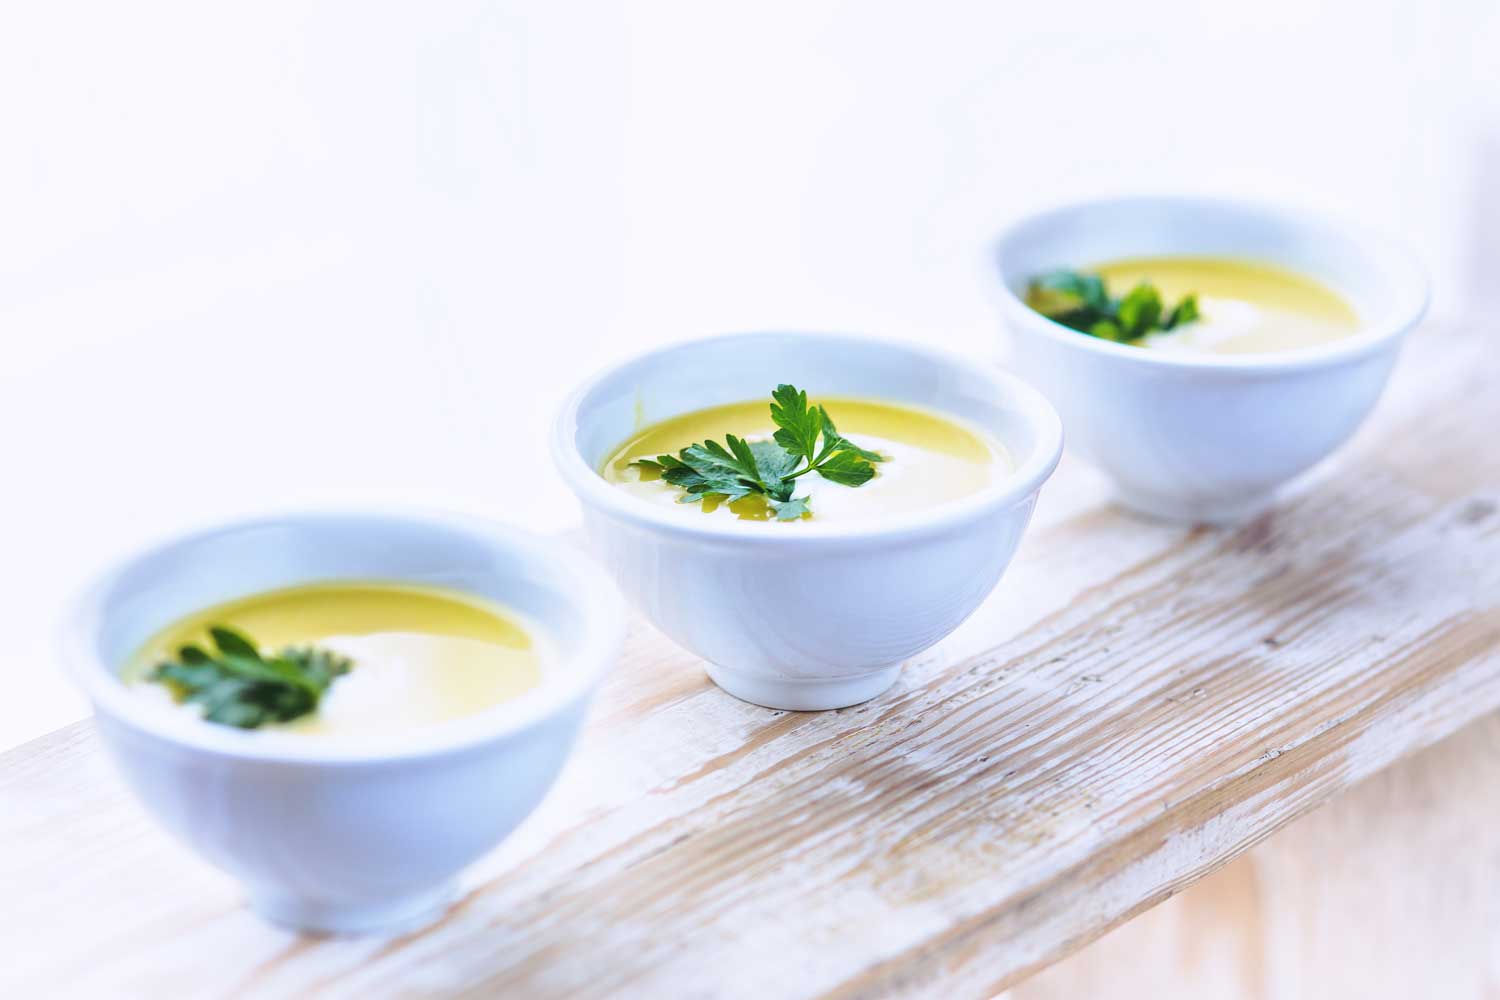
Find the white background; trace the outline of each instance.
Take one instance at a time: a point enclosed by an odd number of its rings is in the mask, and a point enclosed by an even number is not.
[[[465,508],[547,530],[568,526],[576,510],[546,461],[545,432],[553,408],[572,383],[602,363],[671,340],[756,327],[834,329],[923,339],[983,356],[996,336],[984,267],[984,244],[1008,218],[1053,201],[1134,190],[1230,193],[1293,200],[1405,233],[1425,250],[1436,280],[1435,320],[1461,315],[1486,296],[1500,235],[1500,4],[1407,0],[1029,4],[816,2],[741,4],[455,3],[6,3],[0,15],[0,654],[0,748],[84,715],[52,652],[62,602],[103,561],[158,534],[243,511],[334,501],[409,501]]]

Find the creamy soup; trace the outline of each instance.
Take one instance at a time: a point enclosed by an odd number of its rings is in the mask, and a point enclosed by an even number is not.
[[[811,520],[840,522],[882,517],[929,508],[975,493],[1010,473],[1013,465],[1002,446],[980,430],[924,410],[868,400],[823,397],[814,402],[823,404],[837,422],[838,430],[861,447],[882,455],[873,479],[856,488],[832,482],[813,474],[797,479],[797,495],[810,497]],[[632,464],[638,460],[677,454],[690,444],[737,435],[749,441],[769,441],[776,429],[764,400],[719,406],[687,414],[647,427],[629,438],[605,462],[600,471],[606,480],[644,501],[680,510],[683,515],[766,520],[772,515],[764,498],[751,496],[725,504],[710,498],[695,504],[677,503],[683,492],[652,471]]]
[[[184,644],[210,649],[209,627],[226,625],[247,637],[267,656],[287,647],[313,647],[346,657],[352,663],[347,673],[334,679],[312,714],[266,727],[313,736],[384,736],[470,715],[536,688],[551,656],[543,639],[517,616],[493,602],[452,589],[381,582],[329,582],[272,591],[201,610],[169,626],[146,642],[123,669],[122,677],[140,697],[173,702],[170,686],[149,679],[156,664],[175,659]],[[182,711],[202,712],[200,705],[183,703]]]
[[[1269,264],[1219,257],[1174,256],[1117,260],[1089,269],[1102,275],[1112,292],[1120,294],[1144,281],[1157,287],[1164,302],[1173,303],[1188,295],[1197,295],[1199,319],[1170,331],[1150,333],[1138,343],[1151,350],[1182,352],[1257,353],[1312,347],[1348,336],[1358,330],[1359,315],[1340,295],[1309,277]]]

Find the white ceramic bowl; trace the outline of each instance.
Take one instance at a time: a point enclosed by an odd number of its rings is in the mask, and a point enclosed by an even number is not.
[[[1238,201],[1187,197],[1133,197],[1074,205],[1024,218],[1004,232],[995,251],[1003,288],[1000,303],[1009,337],[1008,364],[1046,393],[1062,415],[1071,448],[1108,474],[1124,507],[1168,519],[1222,522],[1242,519],[1267,506],[1277,488],[1319,461],[1350,437],[1377,401],[1396,360],[1401,341],[1424,313],[1428,296],[1425,272],[1412,252],[1386,238],[1298,211]],[[1162,353],[1105,341],[1073,331],[1032,311],[1022,300],[1028,280],[1051,269],[1085,267],[1113,258],[1185,254],[1231,256],[1272,262],[1319,279],[1346,297],[1361,316],[1361,330],[1347,338],[1307,350],[1233,355]]]
[[[902,661],[938,642],[966,618],[998,582],[1027,525],[1038,491],[1059,460],[1062,434],[1056,414],[1040,393],[989,366],[909,345],[830,335],[767,333],[712,338],[660,350],[607,370],[587,382],[566,402],[554,426],[554,456],[563,477],[581,500],[589,533],[620,588],[662,632],[706,660],[709,676],[729,693],[758,705],[791,710],[820,710],[855,704],[875,696],[895,682]],[[607,483],[597,471],[610,453],[639,427],[713,405],[765,398],[780,382],[792,382],[813,396],[856,396],[914,405],[956,416],[995,435],[1018,463],[1014,474],[976,494],[926,511],[869,522],[743,522],[647,503]]]
[[[256,910],[273,921],[302,930],[351,933],[407,929],[439,913],[452,895],[457,872],[493,847],[532,811],[552,783],[574,742],[591,693],[616,655],[623,632],[623,611],[611,584],[589,562],[556,543],[476,521],[436,515],[365,513],[296,514],[233,524],[152,548],[107,574],[78,601],[62,636],[66,662],[94,705],[97,728],[130,785],[157,819],[197,853],[242,881]],[[453,587],[505,603],[527,617],[554,640],[561,661],[533,692],[478,714],[371,744],[315,739],[271,731],[250,732],[213,724],[130,693],[116,673],[148,636],[196,609],[274,588],[327,579],[390,579]]]

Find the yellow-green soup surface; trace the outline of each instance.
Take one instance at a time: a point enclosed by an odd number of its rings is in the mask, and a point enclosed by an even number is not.
[[[880,453],[886,460],[877,464],[875,477],[858,488],[837,484],[812,474],[798,478],[796,496],[810,496],[811,520],[840,522],[878,518],[930,508],[977,492],[1012,472],[1012,464],[1002,445],[978,429],[922,409],[866,399],[819,397],[811,402],[824,405],[842,433],[862,447]],[[693,504],[677,503],[682,491],[632,463],[666,454],[675,456],[682,448],[708,440],[723,441],[727,433],[753,441],[771,438],[775,430],[766,401],[762,400],[722,405],[685,414],[644,428],[622,443],[603,464],[599,472],[608,482],[645,501],[678,509],[682,515],[765,521],[773,517],[762,496],[750,496],[726,505],[709,499]]]
[[[449,588],[372,581],[318,583],[271,591],[203,609],[178,621],[150,638],[126,663],[120,676],[140,696],[170,703],[173,697],[167,686],[147,679],[154,665],[174,658],[185,643],[212,649],[207,628],[225,624],[252,639],[267,656],[287,646],[314,646],[341,654],[354,662],[349,673],[334,680],[315,713],[268,728],[314,736],[382,736],[461,718],[516,697],[537,686],[552,656],[545,642],[516,615],[495,602]],[[183,704],[183,711],[199,711],[194,705]]]
[[[1103,276],[1112,294],[1121,295],[1141,281],[1156,285],[1165,303],[1172,304],[1189,294],[1197,294],[1201,319],[1168,332],[1150,334],[1139,343],[1150,350],[1186,352],[1253,353],[1291,350],[1321,345],[1355,333],[1360,319],[1350,304],[1336,292],[1311,278],[1272,264],[1225,257],[1165,256],[1109,261],[1090,268]]]

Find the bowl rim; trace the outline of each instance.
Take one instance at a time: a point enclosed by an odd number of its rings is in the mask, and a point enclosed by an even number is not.
[[[763,550],[848,547],[876,540],[892,541],[944,532],[992,512],[1018,505],[1036,493],[1056,468],[1062,454],[1063,432],[1060,417],[1046,397],[1021,379],[986,362],[907,341],[839,333],[769,330],[701,337],[656,348],[604,366],[575,388],[559,409],[553,423],[552,446],[554,462],[566,484],[585,503],[617,519],[654,532],[706,543]],[[585,400],[605,381],[623,370],[715,344],[737,344],[748,350],[772,344],[798,346],[815,340],[850,350],[875,348],[906,353],[986,381],[999,396],[1013,403],[1038,436],[1034,452],[1009,474],[975,493],[925,510],[844,524],[812,522],[774,526],[722,518],[692,518],[634,497],[610,484],[582,457],[577,445],[578,415]],[[947,413],[939,402],[926,407],[941,414]]]
[[[1005,226],[989,246],[987,271],[997,279],[999,304],[1013,324],[1069,346],[1149,368],[1196,372],[1282,373],[1338,365],[1380,351],[1422,321],[1431,300],[1430,277],[1419,255],[1407,241],[1387,232],[1326,213],[1267,200],[1222,196],[1174,194],[1132,194],[1062,202],[1018,217]],[[1354,334],[1314,347],[1240,354],[1194,354],[1151,351],[1082,334],[1031,310],[1011,286],[1005,260],[1009,243],[1032,230],[1047,228],[1081,213],[1124,206],[1164,205],[1174,208],[1238,212],[1274,220],[1295,229],[1340,232],[1367,248],[1387,272],[1400,278],[1394,305],[1371,319],[1361,316],[1361,329]]]
[[[96,712],[185,749],[225,757],[286,764],[363,765],[409,761],[469,750],[512,737],[553,717],[591,695],[616,659],[626,631],[623,603],[613,583],[592,562],[562,541],[473,516],[409,506],[339,506],[298,508],[224,520],[189,531],[168,533],[132,551],[95,576],[70,602],[60,623],[57,641],[65,669],[90,700]],[[377,739],[317,739],[276,731],[249,731],[208,723],[186,712],[135,696],[121,680],[116,669],[97,654],[95,642],[104,612],[106,596],[121,577],[142,562],[180,546],[197,545],[226,534],[281,524],[347,523],[350,518],[369,522],[373,530],[382,523],[443,528],[466,535],[477,544],[517,554],[528,563],[541,562],[563,577],[584,639],[535,689],[470,715]]]

